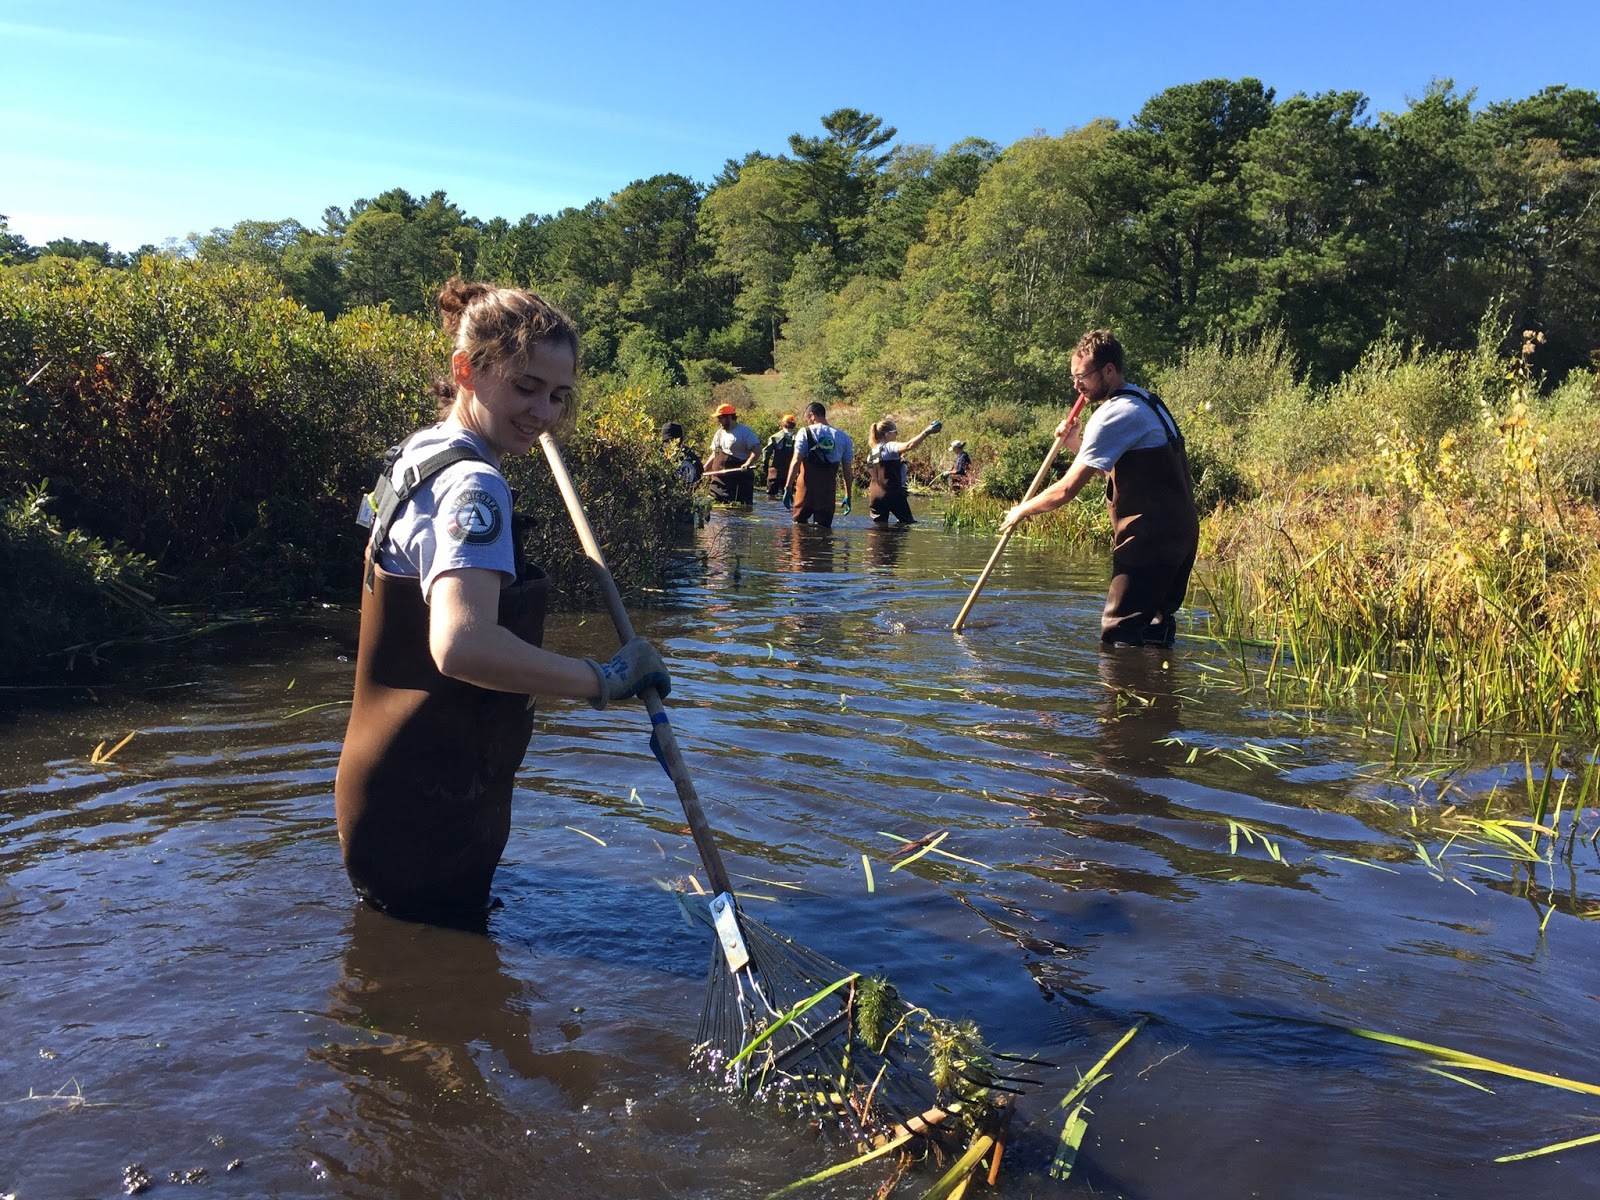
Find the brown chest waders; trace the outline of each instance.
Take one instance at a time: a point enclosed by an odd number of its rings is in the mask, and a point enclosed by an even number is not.
[[[335,785],[338,830],[345,866],[358,894],[379,909],[410,919],[445,920],[481,915],[489,902],[490,882],[509,835],[512,785],[530,740],[534,716],[526,695],[487,690],[440,674],[429,653],[428,612],[417,578],[394,575],[374,565],[372,588],[363,592],[354,700]],[[535,567],[528,578],[500,592],[499,623],[533,646],[541,644],[549,579]]]
[[[839,465],[834,463],[818,462],[809,457],[802,458],[796,481],[793,520],[799,524],[813,519],[817,525],[831,526],[834,515]]]
[[[914,519],[910,509],[906,481],[907,468],[903,457],[886,461],[872,453],[868,462],[869,488],[869,513],[874,520],[885,521],[891,515],[903,523],[912,523]]]
[[[1106,498],[1113,526],[1112,577],[1101,622],[1102,641],[1168,646],[1176,632],[1175,612],[1183,602],[1197,551],[1198,521],[1185,445],[1176,423],[1159,398],[1126,391],[1153,407],[1169,433],[1166,445],[1125,452],[1113,466],[1106,483]]]

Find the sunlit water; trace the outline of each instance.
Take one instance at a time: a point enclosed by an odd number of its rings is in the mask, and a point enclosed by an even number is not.
[[[1455,847],[1430,868],[1410,841],[1412,794],[1368,772],[1385,750],[1340,723],[1266,711],[1238,691],[1228,653],[1191,635],[1172,652],[1101,653],[1095,638],[1104,563],[1014,542],[960,637],[948,628],[994,543],[929,524],[880,531],[853,517],[831,532],[790,527],[765,503],[753,515],[717,512],[636,625],[664,649],[674,670],[673,721],[748,909],[852,969],[886,972],[907,996],[943,1016],[975,1018],[996,1048],[1057,1063],[1020,1102],[1000,1194],[1152,1197],[1555,1196],[1600,1191],[1600,1146],[1499,1166],[1495,1156],[1600,1131],[1600,1099],[1484,1074],[1492,1094],[1422,1069],[1424,1059],[1337,1031],[1355,1025],[1446,1044],[1570,1078],[1600,1081],[1600,932],[1569,900],[1597,893],[1588,849],[1552,880],[1567,902],[1550,918],[1512,865]],[[334,611],[180,646],[119,690],[60,704],[18,698],[0,733],[0,1192],[24,1199],[116,1195],[136,1162],[165,1190],[202,1167],[207,1195],[291,1197],[758,1196],[843,1157],[840,1146],[772,1112],[742,1110],[697,1085],[687,1069],[711,945],[662,885],[703,878],[671,786],[648,753],[642,708],[546,704],[524,769],[489,937],[397,923],[359,908],[340,868],[330,797],[352,675],[354,614]],[[1140,1017],[1149,1019],[1092,1096],[1089,1132],[1071,1181],[1049,1178],[1065,1089]],[[615,643],[604,616],[553,618],[549,645],[596,655]],[[883,1176],[870,1167],[807,1195],[871,1196]],[[897,842],[941,831],[941,851],[894,871]],[[132,730],[137,735],[106,763],[90,758]]]

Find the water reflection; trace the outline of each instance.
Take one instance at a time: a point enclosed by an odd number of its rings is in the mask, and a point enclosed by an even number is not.
[[[357,904],[350,921],[339,977],[330,994],[327,1013],[346,1033],[311,1052],[311,1059],[333,1068],[344,1080],[349,1105],[340,1122],[345,1136],[328,1163],[373,1195],[402,1195],[419,1176],[448,1177],[439,1159],[466,1155],[486,1128],[510,1127],[526,1120],[506,1107],[507,1088],[545,1092],[556,1110],[570,1110],[590,1103],[611,1065],[604,1057],[570,1048],[550,1052],[537,1050],[530,1012],[543,998],[533,983],[506,970],[499,947],[486,933],[400,921]],[[544,1039],[558,1042],[578,1029],[541,1031]],[[454,1169],[469,1171],[469,1162],[455,1162]]]
[[[1188,751],[1181,745],[1166,744],[1180,728],[1182,713],[1182,660],[1174,652],[1155,647],[1102,646],[1098,661],[1098,678],[1106,691],[1098,706],[1102,730],[1095,744],[1095,758],[1110,771],[1119,772],[1127,766],[1144,775],[1181,761]]]
[[[865,564],[870,571],[891,572],[897,567],[911,533],[906,526],[876,526],[866,531],[866,543]]]
[[[778,563],[795,572],[826,574],[835,571],[835,559],[839,544],[833,529],[809,524],[778,525],[776,532],[776,540],[779,548]]]

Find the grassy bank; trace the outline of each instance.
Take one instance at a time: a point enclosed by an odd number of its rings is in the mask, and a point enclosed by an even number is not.
[[[1416,751],[1514,732],[1586,738],[1600,733],[1600,451],[1600,401],[1593,372],[1574,372],[1559,389],[1543,390],[1537,372],[1538,338],[1529,337],[1518,360],[1505,361],[1488,349],[1499,339],[1487,330],[1476,353],[1425,352],[1382,341],[1346,377],[1325,388],[1306,383],[1275,339],[1240,349],[1198,349],[1152,380],[1186,428],[1203,515],[1201,563],[1191,600],[1212,612],[1210,634],[1232,642],[1283,701],[1356,708]],[[1028,525],[1026,537],[1103,544],[1108,534],[1098,493]],[[1019,489],[1014,473],[988,476],[978,494],[953,505],[949,520],[964,527],[992,527]],[[1026,439],[1031,453],[1049,445],[1043,414]]]

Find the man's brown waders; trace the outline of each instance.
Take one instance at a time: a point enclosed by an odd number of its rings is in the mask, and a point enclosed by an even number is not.
[[[1106,498],[1113,526],[1112,577],[1101,622],[1101,640],[1116,643],[1171,645],[1176,633],[1175,613],[1184,600],[1198,545],[1198,518],[1186,450],[1176,422],[1159,398],[1129,390],[1116,394],[1133,396],[1152,406],[1168,433],[1165,446],[1128,451],[1113,465],[1106,484]]]

